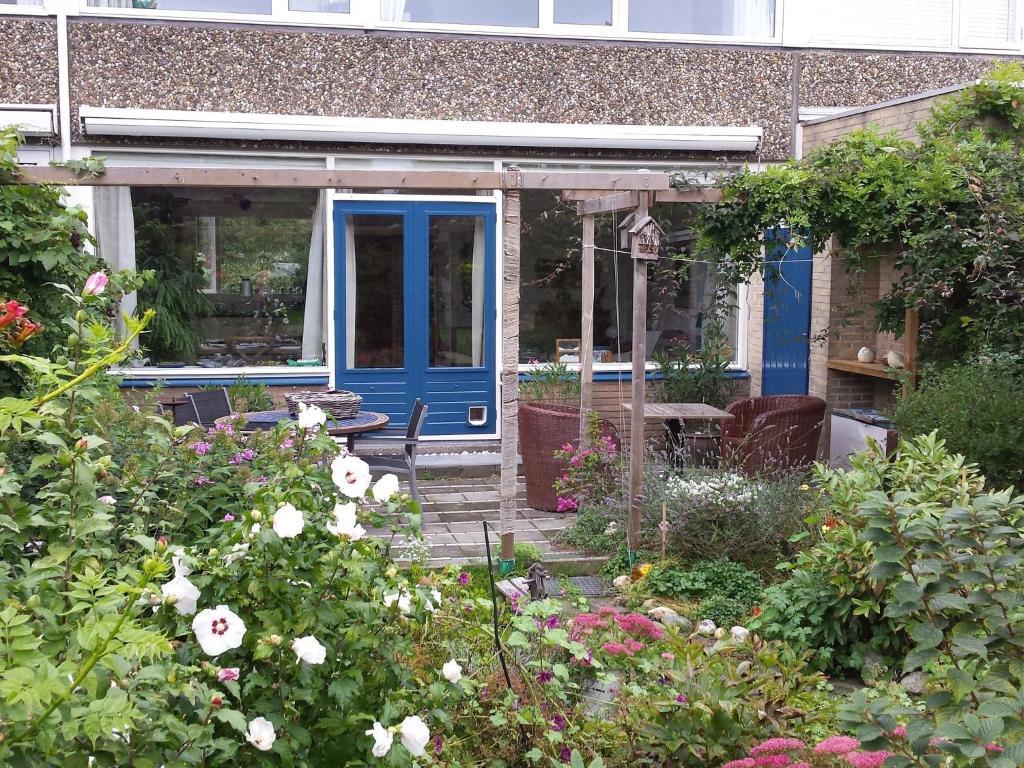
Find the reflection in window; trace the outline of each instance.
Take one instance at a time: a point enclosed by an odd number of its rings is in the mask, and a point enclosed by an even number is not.
[[[326,13],[350,13],[350,0],[289,0],[289,10],[294,11]]]
[[[539,23],[538,0],[381,0],[381,20],[388,22],[399,22],[404,21],[430,23],[442,23],[493,26],[537,27]]]
[[[455,216],[431,216],[429,231],[429,277],[430,367],[479,367],[483,365],[484,347],[485,226],[483,217]]]
[[[115,269],[154,270],[157,279],[129,300],[123,310],[154,308],[157,315],[141,343],[150,364],[165,367],[197,365],[206,368],[279,365],[304,359],[318,363],[322,360],[323,217],[317,191],[273,189],[109,188],[96,193],[98,252]]]
[[[87,6],[92,7],[119,9],[137,9],[175,11],[192,11],[261,14],[270,14],[272,10],[272,0],[87,0]]]
[[[612,0],[554,0],[554,22],[561,24],[572,24],[610,26],[612,22]]]
[[[643,32],[706,35],[721,35],[768,38],[774,36],[775,16],[775,0],[675,0],[671,2],[664,0],[628,0],[629,31]]]
[[[581,274],[580,261],[581,225],[574,206],[561,202],[556,194],[542,191],[523,190],[522,209],[520,339],[521,363],[555,361],[557,341],[562,340],[562,362],[579,362],[573,355],[580,335],[581,299]],[[679,270],[681,263],[662,258],[649,272],[646,350],[648,359],[659,353],[671,354],[699,349],[703,341],[703,329],[707,308],[712,301],[713,285],[707,278],[707,265],[697,264]],[[616,240],[613,233],[625,214],[598,216],[596,226],[594,331],[594,353],[596,362],[625,363],[632,361],[632,263],[628,251],[615,252]],[[694,235],[690,227],[695,214],[693,206],[658,204],[651,211],[666,230],[669,251],[688,256]],[[729,337],[735,345],[736,322],[734,317],[727,322]]]
[[[345,228],[346,354],[346,368],[404,368],[404,228],[402,215],[348,215]]]

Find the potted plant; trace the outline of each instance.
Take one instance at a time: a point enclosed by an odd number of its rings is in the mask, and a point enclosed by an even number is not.
[[[733,352],[728,343],[724,319],[715,316],[705,321],[703,343],[696,353],[684,352],[679,356],[655,355],[661,377],[653,389],[653,395],[659,402],[690,403],[703,403],[722,409],[734,398],[737,382],[728,374]],[[675,418],[666,421],[670,451],[674,458],[688,457],[700,464],[707,466],[715,464],[720,454],[718,423],[707,422],[695,431],[686,431],[685,425]]]
[[[575,445],[579,438],[580,412],[579,408],[580,376],[562,363],[555,362],[546,364],[534,370],[526,381],[521,384],[518,423],[520,448],[527,485],[527,504],[534,509],[558,512],[558,498],[554,486],[566,470],[566,460],[555,455],[568,444]]]

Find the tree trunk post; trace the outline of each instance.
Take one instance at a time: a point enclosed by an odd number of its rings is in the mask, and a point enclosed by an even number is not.
[[[627,531],[628,559],[631,567],[635,563],[639,545],[642,511],[644,452],[644,418],[646,355],[647,261],[633,256],[633,305],[630,446],[629,499],[629,517]],[[639,221],[648,216],[649,194],[640,192],[635,220]]]
[[[501,450],[499,522],[501,545],[499,569],[503,575],[513,571],[515,564],[514,543],[514,529],[517,507],[518,381],[520,278],[521,203],[522,172],[518,167],[510,166],[502,175],[503,203],[502,321],[501,414]]]

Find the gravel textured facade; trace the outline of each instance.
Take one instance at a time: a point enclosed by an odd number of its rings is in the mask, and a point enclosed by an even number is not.
[[[796,106],[859,106],[974,79],[991,66],[992,56],[842,52],[772,48],[511,39],[208,24],[77,18],[69,21],[71,100],[77,142],[77,105],[136,108],[404,118],[429,118],[495,121],[762,126],[765,132],[761,158],[779,160],[790,155]],[[57,101],[55,21],[0,17],[0,101]],[[577,152],[511,149],[409,148],[398,151],[502,155],[546,155],[686,160],[695,156],[676,153]],[[260,142],[132,140],[90,138],[90,143],[222,147],[307,148],[312,145]],[[327,152],[389,149],[352,145],[316,145]]]
[[[0,16],[0,103],[56,104],[58,97],[58,67],[56,33],[56,22],[52,19],[18,18],[7,18]]]

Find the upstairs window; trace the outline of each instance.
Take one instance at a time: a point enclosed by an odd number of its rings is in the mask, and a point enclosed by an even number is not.
[[[960,46],[970,48],[1017,48],[1020,40],[1018,29],[1017,10],[1018,0],[970,0],[966,3],[962,0],[960,26]]]
[[[171,11],[198,11],[215,13],[219,12],[261,15],[269,15],[272,11],[272,0],[87,0],[87,6],[98,8],[150,10]]]
[[[408,22],[486,26],[500,26],[537,28],[539,24],[539,0],[505,0],[498,2],[491,0],[381,0],[380,8],[382,22]]]
[[[775,24],[775,0],[678,0],[674,3],[663,0],[628,0],[629,31],[636,32],[720,36],[731,36],[745,38],[770,38],[774,36]]]
[[[561,24],[601,26],[610,26],[612,22],[612,0],[554,0],[554,24]]]

